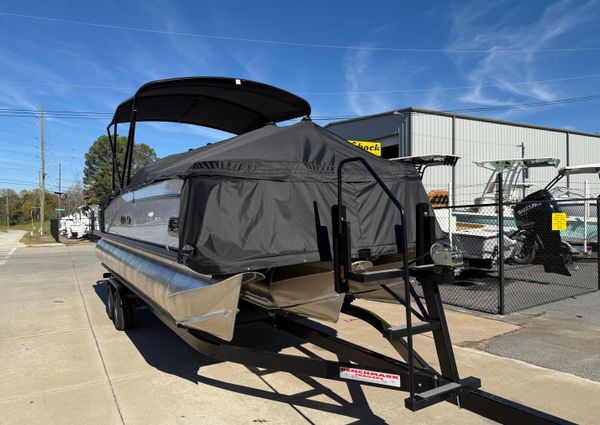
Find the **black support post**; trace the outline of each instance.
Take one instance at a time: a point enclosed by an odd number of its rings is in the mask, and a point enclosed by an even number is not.
[[[438,360],[440,365],[440,371],[443,377],[452,381],[459,381],[459,374],[452,346],[438,285],[434,282],[419,279],[422,286],[427,308],[431,321],[436,321],[440,323],[440,327],[432,331],[435,345],[438,356]]]
[[[433,224],[434,217],[430,213],[430,207],[428,203],[418,203],[416,206],[416,265],[432,264],[432,260],[430,254],[430,249],[435,239],[434,230],[435,228]]]

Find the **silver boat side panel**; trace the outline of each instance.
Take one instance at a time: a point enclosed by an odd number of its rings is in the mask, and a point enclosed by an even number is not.
[[[274,270],[269,281],[265,280],[249,282],[242,287],[242,298],[263,308],[289,311],[302,316],[333,322],[338,321],[344,298],[344,294],[338,294],[334,291],[333,276],[330,263],[319,263],[286,267]]]
[[[227,341],[232,340],[241,284],[246,280],[244,274],[238,274],[220,281],[214,280],[209,276],[199,274],[172,261],[103,238],[97,243],[96,254],[101,263],[144,294],[170,315],[179,325],[209,333]],[[251,279],[261,275],[251,273]]]
[[[172,179],[153,184],[134,191],[125,193],[112,201],[104,211],[105,228],[106,232],[150,242],[161,245],[178,248],[178,235],[169,234],[168,229],[169,218],[179,218],[181,188],[183,183],[182,179]]]

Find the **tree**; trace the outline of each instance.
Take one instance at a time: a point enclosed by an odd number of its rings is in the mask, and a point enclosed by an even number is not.
[[[69,215],[76,211],[79,207],[85,203],[84,196],[84,190],[80,181],[79,175],[74,178],[74,182],[64,193],[65,199],[62,201],[62,205],[65,210],[64,215]]]
[[[84,185],[84,199],[89,204],[98,204],[112,189],[112,154],[108,137],[106,136],[101,136],[92,144],[85,156],[85,164],[83,181]],[[135,144],[133,150],[132,175],[144,166],[156,160],[157,156],[154,150],[147,145],[143,144]],[[117,136],[117,166],[120,173],[122,173],[127,138],[123,136]]]

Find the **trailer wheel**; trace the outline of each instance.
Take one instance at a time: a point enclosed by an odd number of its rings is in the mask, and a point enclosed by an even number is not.
[[[114,316],[114,310],[115,298],[114,300],[115,294],[114,296],[115,291],[112,285],[107,281],[106,286],[107,284],[107,296],[106,311],[109,318],[109,319],[113,320]]]
[[[114,297],[113,320],[114,325],[116,329],[121,331],[125,331],[133,327],[133,319],[134,307],[132,303],[126,298],[123,295],[119,290],[114,290]]]

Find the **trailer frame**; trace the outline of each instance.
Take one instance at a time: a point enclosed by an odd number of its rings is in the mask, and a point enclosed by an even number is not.
[[[199,353],[217,360],[233,362],[260,368],[385,388],[409,393],[409,397],[404,400],[405,407],[412,411],[417,411],[438,403],[446,401],[494,421],[509,424],[572,424],[569,421],[480,390],[481,382],[477,377],[461,378],[457,366],[438,283],[453,284],[455,275],[453,267],[432,264],[429,249],[435,239],[434,230],[435,220],[429,212],[428,204],[416,204],[416,265],[409,265],[406,216],[403,207],[394,195],[364,159],[357,157],[340,161],[337,172],[338,190],[337,204],[332,206],[333,262],[334,288],[344,300],[341,312],[367,323],[389,342],[402,359],[395,359],[339,338],[335,330],[312,320],[282,310],[266,309],[241,299],[238,305],[239,311],[236,317],[236,332],[232,341],[226,341],[176,322],[165,310],[132,284],[105,265],[109,272],[104,275],[108,290],[107,312],[118,330],[126,330],[134,326],[134,308],[145,305],[168,327]],[[373,271],[354,271],[351,266],[352,257],[350,229],[342,199],[343,166],[356,161],[366,168],[400,213],[401,224],[397,224],[394,229],[398,253],[404,254],[402,268]],[[406,326],[394,326],[370,310],[353,304],[355,297],[349,293],[349,282],[377,282],[397,302],[405,307]],[[260,341],[265,332],[282,332],[302,342],[310,343],[338,356],[341,361],[294,355],[258,348],[256,341]],[[413,347],[413,336],[427,332],[432,334],[440,370],[435,370]],[[384,282],[401,278],[404,287],[402,293],[397,293]],[[243,344],[238,337],[245,332],[254,335],[249,344]],[[416,280],[423,290],[422,299],[416,295],[413,285]],[[413,325],[412,316],[421,320]]]
[[[384,388],[405,392],[409,391],[409,370],[405,361],[393,358],[337,337],[335,330],[308,319],[285,312],[267,311],[244,301],[240,301],[240,321],[236,325],[236,331],[253,340],[250,335],[262,336],[266,332],[281,332],[301,341],[315,345],[348,361],[334,361],[268,351],[238,344],[235,338],[232,342],[226,342],[207,334],[177,325],[168,313],[121,277],[110,272],[104,274],[105,282],[109,291],[121,294],[122,304],[113,303],[113,317],[117,317],[119,309],[131,307],[146,307],[170,329],[197,352],[213,359],[284,372]],[[484,417],[501,423],[554,424],[571,424],[571,422],[478,389],[479,379],[470,377],[458,381],[459,385],[450,393],[440,393],[438,389],[457,382],[434,370],[415,352],[414,386],[422,393],[429,393],[433,396],[415,411],[441,401],[446,401]],[[371,311],[354,305],[350,296],[343,305],[342,312],[366,323],[383,335],[391,325]],[[443,339],[438,338],[436,346],[442,369],[455,366],[452,345],[448,346]],[[420,282],[429,282],[425,299],[442,308],[437,311],[447,332],[437,282],[420,279]],[[401,339],[390,343],[402,358],[406,356],[407,344]],[[385,375],[383,379],[371,382],[358,380],[371,373]],[[392,376],[386,384],[385,376]],[[423,274],[422,268],[417,274]]]

